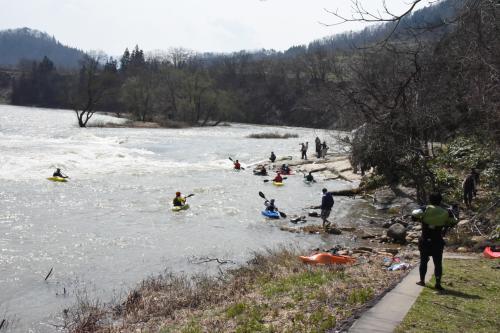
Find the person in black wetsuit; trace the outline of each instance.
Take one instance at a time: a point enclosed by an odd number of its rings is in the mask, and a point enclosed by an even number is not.
[[[59,168],[58,167],[54,173],[53,172],[53,177],[68,178],[68,176],[66,176],[61,173],[61,169]]]
[[[442,270],[442,260],[444,247],[445,243],[443,237],[447,229],[457,223],[456,212],[439,207],[442,200],[441,194],[437,193],[432,193],[429,197],[430,204],[426,206],[423,210],[420,209],[412,212],[412,217],[418,219],[422,222],[422,234],[419,240],[420,264],[419,268],[420,280],[416,283],[423,286],[425,285],[425,277],[427,270],[427,264],[431,256],[433,259],[435,270],[434,274],[436,279],[435,289],[440,290],[444,290],[441,284]]]
[[[311,173],[310,171],[308,175],[304,175],[305,180],[309,182],[315,182],[314,177],[312,175],[312,171]]]
[[[271,152],[270,158],[268,159],[272,162],[270,163],[274,163],[276,159],[276,154],[275,156],[274,152]]]
[[[269,200],[266,200],[264,203],[266,207],[266,210],[269,211],[273,211],[273,212],[277,210],[277,208],[274,203],[276,201],[273,199]]]

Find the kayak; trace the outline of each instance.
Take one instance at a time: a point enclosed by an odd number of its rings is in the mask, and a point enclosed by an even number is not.
[[[285,184],[283,182],[279,182],[273,181],[273,184],[276,186],[282,186]]]
[[[172,207],[172,211],[180,211],[189,209],[189,204],[186,204],[182,206],[174,206]]]
[[[46,179],[48,179],[48,180],[56,182],[67,182],[67,179],[60,177],[50,177]]]
[[[261,212],[262,214],[263,215],[269,218],[278,219],[281,217],[277,211],[273,211],[265,210]]]
[[[339,255],[334,255],[330,253],[323,252],[314,255],[308,256],[299,256],[299,258],[303,263],[312,264],[328,265],[335,264],[344,264],[353,263],[357,260],[349,256]]]
[[[496,259],[500,258],[500,252],[496,252],[491,249],[491,247],[486,247],[483,252],[483,255],[487,258],[492,259]]]

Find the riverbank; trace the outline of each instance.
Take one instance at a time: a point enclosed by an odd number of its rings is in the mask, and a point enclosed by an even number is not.
[[[319,332],[347,326],[366,304],[375,300],[392,287],[406,274],[404,270],[389,271],[386,267],[394,260],[408,260],[405,254],[395,259],[389,253],[358,253],[356,264],[350,265],[309,266],[298,260],[299,250],[289,249],[280,249],[256,254],[244,267],[226,271],[222,270],[224,262],[220,261],[221,270],[219,276],[209,277],[201,275],[190,277],[167,274],[145,280],[135,290],[131,291],[124,302],[103,307],[88,301],[81,302],[79,307],[67,311],[67,328],[74,332],[132,332],[143,331],[166,332],[287,332]]]

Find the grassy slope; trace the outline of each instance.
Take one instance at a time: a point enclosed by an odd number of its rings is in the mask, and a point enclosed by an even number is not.
[[[373,256],[365,262],[352,266],[309,266],[299,262],[296,251],[280,250],[257,255],[245,266],[229,272],[219,277],[199,277],[191,278],[167,275],[146,280],[135,290],[130,293],[126,301],[113,309],[93,308],[79,309],[80,315],[69,324],[69,330],[73,332],[136,332],[136,329],[153,332],[324,332],[337,327],[364,305],[400,279],[404,271],[389,272],[381,265],[383,257]]]
[[[500,270],[497,268],[500,264],[498,260],[483,259],[479,261],[473,260],[450,260],[445,260],[443,281],[446,290],[443,294],[426,287],[396,332],[398,333],[409,332],[498,332],[500,327]]]

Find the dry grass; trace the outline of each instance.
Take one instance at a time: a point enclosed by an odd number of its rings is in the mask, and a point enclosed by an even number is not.
[[[92,311],[98,315],[98,320],[89,320],[88,316],[77,317],[91,323],[94,329],[101,332],[134,332],[138,329],[153,332],[321,332],[338,327],[366,303],[381,293],[390,285],[400,279],[402,272],[387,272],[381,267],[382,258],[373,256],[362,264],[351,266],[306,266],[297,259],[298,251],[287,248],[276,250],[269,250],[264,253],[256,253],[246,266],[226,272],[218,277],[199,276],[191,277],[168,274],[145,280],[136,290],[132,291],[124,302],[117,307]],[[101,315],[105,310],[110,321],[106,321]],[[82,327],[77,322],[72,327]],[[84,330],[72,330],[76,332],[88,332]]]
[[[298,134],[290,133],[285,133],[281,134],[276,132],[268,132],[266,133],[255,133],[248,135],[248,138],[261,139],[283,139],[294,138],[298,138]]]

